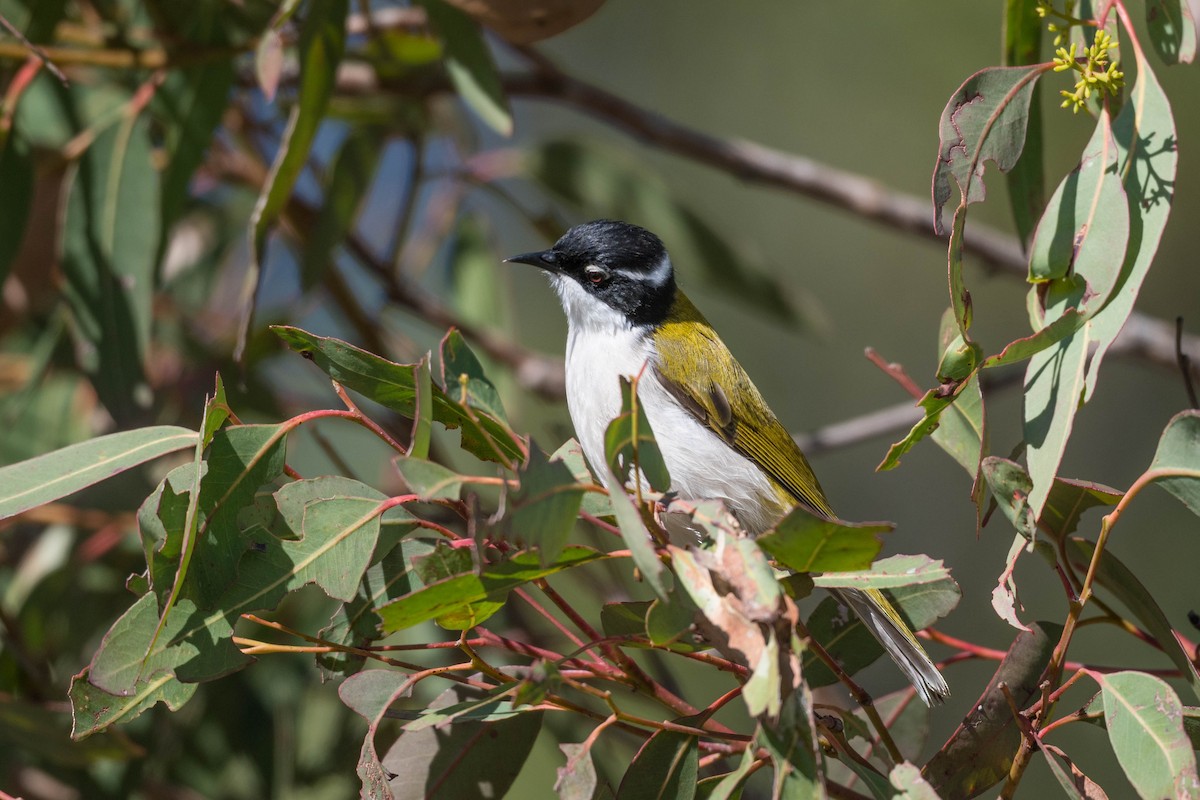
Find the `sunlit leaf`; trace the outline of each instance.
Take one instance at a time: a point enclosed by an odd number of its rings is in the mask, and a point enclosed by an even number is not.
[[[1172,688],[1163,680],[1142,672],[1127,671],[1109,674],[1089,673],[1100,685],[1110,743],[1126,776],[1142,798],[1179,798],[1200,796],[1200,780],[1197,776],[1196,758],[1183,728],[1181,703]]]
[[[756,538],[760,547],[782,564],[797,572],[821,572],[863,570],[868,569],[882,546],[881,534],[889,532],[896,527],[891,523],[851,523],[829,519],[811,512],[801,506],[796,506],[771,532]]]
[[[816,586],[828,588],[893,589],[898,587],[944,581],[949,579],[949,571],[940,560],[935,560],[923,555],[896,555],[878,561],[868,570],[835,572],[814,576],[813,581]]]
[[[1197,41],[1200,36],[1200,21],[1196,17],[1197,10],[1191,0],[1149,0],[1146,4],[1146,15],[1151,42],[1158,53],[1167,64],[1182,64],[1191,63],[1196,57]]]
[[[197,432],[175,426],[157,426],[105,435],[21,462],[0,467],[0,520],[71,494],[141,464],[177,450],[196,446]]]

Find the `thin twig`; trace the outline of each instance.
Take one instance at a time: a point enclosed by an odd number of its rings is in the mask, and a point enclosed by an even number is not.
[[[25,47],[40,60],[46,69],[59,80],[61,84],[65,87],[70,85],[66,76],[40,46],[32,42],[2,14],[0,14],[0,25],[10,32]]]

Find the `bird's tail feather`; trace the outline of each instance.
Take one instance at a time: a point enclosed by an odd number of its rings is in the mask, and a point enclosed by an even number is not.
[[[941,703],[951,693],[944,678],[896,609],[879,590],[834,589],[832,593],[853,610],[912,683],[925,703],[930,706]]]

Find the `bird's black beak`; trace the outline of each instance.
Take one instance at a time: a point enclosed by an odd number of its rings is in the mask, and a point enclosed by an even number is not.
[[[552,271],[556,269],[555,263],[557,259],[553,250],[526,253],[517,255],[504,259],[504,263],[520,263],[534,266],[545,270]]]

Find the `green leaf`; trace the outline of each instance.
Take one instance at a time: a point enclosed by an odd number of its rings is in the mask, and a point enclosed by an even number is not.
[[[608,466],[618,481],[609,486],[623,486],[632,482],[631,475],[644,477],[654,491],[665,492],[670,488],[670,478],[660,450],[657,445],[650,422],[640,403],[633,383],[623,376],[620,380],[622,398],[622,413],[608,424],[605,434],[605,454]]]
[[[660,800],[664,798],[676,798],[680,800],[692,800],[695,795],[698,772],[699,750],[698,737],[673,731],[659,730],[648,739],[635,756],[624,776],[617,791],[617,800]],[[685,724],[690,720],[686,719],[676,721]]]
[[[141,680],[129,692],[118,694],[106,692],[89,682],[89,672],[87,668],[72,678],[69,695],[73,718],[72,739],[81,740],[113,725],[131,720],[158,703],[163,703],[171,710],[179,710],[195,693],[199,684],[178,682],[169,675],[160,675],[151,679]]]
[[[1028,499],[1032,486],[1028,473],[1022,466],[1011,460],[995,456],[989,456],[983,460],[981,467],[984,476],[1000,510],[1009,520],[1026,541],[1033,541],[1037,534],[1037,519],[1029,505]]]
[[[428,459],[432,433],[433,407],[433,386],[428,354],[417,363],[414,373],[416,388],[416,412],[413,418],[412,434],[407,456],[411,458]]]
[[[175,426],[157,426],[105,435],[18,463],[0,467],[0,520],[71,494],[141,464],[177,450],[195,446],[198,438],[196,432]]]
[[[918,404],[924,411],[924,416],[912,428],[905,438],[891,445],[883,461],[876,467],[876,471],[884,471],[892,469],[899,465],[901,457],[920,441],[934,432],[940,424],[940,418],[944,411],[952,404],[967,385],[966,380],[942,385],[927,392]]]
[[[653,645],[670,648],[680,652],[692,651],[701,648],[691,643],[680,640],[691,632],[698,609],[687,594],[677,588],[669,594],[669,601],[665,602],[659,598],[652,601],[646,613],[645,622],[645,634]]]
[[[458,330],[452,328],[441,341],[440,352],[442,383],[448,396],[461,405],[477,409],[497,420],[507,424],[507,418],[497,389],[484,373],[483,367]]]
[[[884,655],[884,650],[867,627],[836,598],[827,596],[811,613],[806,623],[811,634],[842,667],[851,676]],[[932,583],[901,587],[886,591],[885,595],[912,630],[922,630],[948,614],[956,607],[961,597],[961,591],[953,579],[948,577]],[[837,683],[839,679],[815,654],[807,652],[803,655],[802,670],[807,684],[814,688]]]
[[[298,47],[300,66],[298,97],[291,111],[276,156],[253,211],[250,222],[251,257],[242,293],[242,319],[239,329],[235,358],[240,360],[244,352],[260,289],[266,253],[267,235],[287,204],[297,180],[307,164],[309,153],[333,91],[338,67],[345,48],[345,22],[349,0],[309,0]]]
[[[697,800],[741,800],[743,786],[748,777],[752,774],[751,770],[757,762],[755,755],[748,747],[739,762],[738,767],[729,773],[715,775],[698,781],[696,796]]]
[[[935,226],[939,235],[945,232],[940,221],[942,209],[951,198],[953,180],[958,186],[964,206],[984,199],[985,189],[982,178],[986,161],[993,161],[1001,171],[1008,172],[1016,164],[1024,146],[1032,91],[1038,79],[1047,69],[1044,65],[1013,67],[990,67],[976,73],[966,80],[951,97],[942,113],[939,125],[939,151],[933,177],[933,197]]]
[[[417,400],[418,392],[416,372],[419,365],[398,364],[334,338],[318,336],[290,326],[272,326],[272,330],[291,347],[339,383],[371,400],[410,418],[418,416]],[[479,409],[472,409],[449,397],[441,387],[433,386],[432,391],[433,418],[448,428],[462,428],[464,448],[481,459],[493,461],[504,459],[519,461],[525,457],[522,443],[506,424]]]
[[[513,120],[500,80],[496,65],[478,27],[466,13],[440,0],[416,0],[427,12],[430,23],[443,43],[446,69],[457,92],[466,105],[486,124],[502,136],[512,136]]]
[[[1156,483],[1172,494],[1194,513],[1200,514],[1200,410],[1188,410],[1178,414],[1170,420],[1161,437],[1149,471]]]
[[[384,497],[376,491],[349,479],[332,476],[287,484],[275,493],[279,524],[291,538],[281,539],[254,520],[247,530],[227,529],[223,533],[238,556],[236,579],[210,611],[202,610],[193,598],[195,583],[205,577],[198,564],[192,569],[192,579],[170,613],[154,648],[149,645],[158,627],[158,600],[154,591],[143,596],[111,627],[90,667],[89,683],[110,693],[125,694],[161,679],[190,683],[213,679],[245,666],[250,660],[232,642],[233,627],[244,612],[273,608],[287,593],[316,582],[330,597],[345,601],[353,598],[374,550]],[[203,538],[197,542],[196,561],[201,561],[213,544]],[[209,475],[222,470],[210,462]]]
[[[1074,532],[1083,513],[1091,508],[1115,506],[1123,496],[1123,492],[1100,484],[1078,480],[1058,478],[1054,483],[1039,521],[1039,528],[1058,540]]]
[[[1023,709],[1040,696],[1039,682],[1061,633],[1061,626],[1048,623],[1034,623],[1031,630],[1019,632],[983,693],[948,740],[922,770],[922,775],[942,797],[969,798],[981,793],[1005,778],[1022,737],[1005,694],[1005,687],[1019,709]]]
[[[549,458],[553,462],[561,462],[570,470],[578,484],[596,486],[596,480],[589,469],[581,445],[573,438],[568,440]],[[612,516],[614,512],[608,494],[600,491],[589,491],[583,495],[580,511],[596,517]]]
[[[1108,674],[1088,673],[1100,684],[1110,743],[1126,776],[1142,798],[1192,798],[1200,796],[1200,780],[1197,776],[1196,758],[1183,727],[1181,703],[1172,688],[1163,680],[1141,672],[1127,671]]]
[[[326,170],[328,178],[324,187],[323,202],[302,252],[300,267],[301,286],[305,292],[320,284],[329,267],[337,247],[352,230],[359,209],[372,184],[377,163],[383,149],[383,132],[375,127],[354,126],[350,131],[337,154]]]
[[[632,560],[644,579],[659,599],[667,599],[668,591],[664,576],[666,569],[659,558],[647,527],[633,500],[621,488],[609,492],[612,509],[624,542],[631,554]],[[606,464],[604,467],[608,473],[607,485],[618,487],[622,485]]]
[[[146,117],[127,117],[103,129],[78,163],[68,184],[62,228],[61,263],[66,282],[63,290],[74,317],[76,333],[84,345],[82,363],[107,409],[121,423],[133,422],[150,403],[149,388],[145,381],[143,362],[149,342],[160,234],[158,210],[161,200],[159,172],[154,166],[150,124]]]
[[[382,767],[389,776],[388,787],[394,800],[487,800],[506,796],[532,751],[542,725],[543,711],[527,712],[493,722],[457,721],[443,728],[428,727],[421,730],[403,732],[382,759]],[[435,710],[470,701],[481,696],[478,690],[457,685],[436,698],[429,707]]]
[[[488,616],[501,606],[511,589],[540,578],[604,558],[603,554],[587,547],[566,547],[552,564],[543,567],[537,554],[530,552],[518,552],[508,559],[483,566],[479,572],[472,571],[450,576],[377,608],[385,633],[395,632],[435,618],[453,621],[466,629],[484,620],[469,621],[472,606],[478,604],[496,605],[486,612]]]
[[[1027,246],[1044,205],[1044,180],[1040,84],[1034,88],[1030,101],[1024,147],[1022,154],[1007,175],[1010,203],[1018,235],[1022,243]],[[1005,0],[1003,66],[1036,65],[1041,59],[1041,39],[1044,20],[1036,14],[1037,0]]]
[[[339,697],[345,705],[368,721],[368,730],[364,738],[356,771],[362,782],[361,798],[365,800],[395,800],[388,783],[402,773],[391,773],[382,766],[375,744],[376,733],[381,723],[386,717],[392,705],[401,698],[411,695],[413,685],[408,676],[394,670],[374,669],[363,671],[350,677],[338,687]],[[454,702],[440,698],[434,702]]]
[[[378,606],[420,589],[424,585],[409,564],[414,560],[433,552],[433,547],[426,541],[418,539],[404,539],[365,572],[355,597],[350,601],[339,606],[332,616],[329,624],[317,634],[323,640],[350,647],[361,647],[375,641],[380,637],[379,628],[380,620],[374,610]],[[317,654],[317,661],[325,678],[337,674],[348,676],[360,671],[366,657],[343,651]]]
[[[1072,430],[1076,413],[1084,400],[1084,377],[1089,343],[1086,329],[1079,329],[1057,343],[1054,347],[1038,352],[1031,358],[1026,370],[1024,385],[1024,438],[1027,446],[1026,459],[1032,484],[1028,501],[1034,517],[1040,516],[1051,489]]]
[[[766,749],[774,761],[773,798],[825,798],[825,792],[822,768],[813,719],[812,698],[807,686],[803,685],[789,696],[777,718],[762,719],[755,737],[755,744]]]
[[[565,545],[574,527],[585,490],[562,462],[547,460],[538,447],[531,444],[529,457],[518,474],[521,486],[508,496],[503,524],[505,539],[537,547],[543,566],[552,563]]]
[[[1189,0],[1149,0],[1146,4],[1146,16],[1151,40],[1160,57],[1169,65],[1192,63],[1195,58],[1197,49],[1198,29],[1200,21],[1196,19],[1196,9]]]
[[[1030,252],[1029,281],[1037,283],[1061,279],[1073,273],[1087,280],[1087,291],[1082,304],[1082,309],[1097,310],[1103,307],[1115,286],[1129,238],[1129,208],[1117,169],[1118,153],[1108,113],[1101,112],[1096,128],[1077,165],[1058,186],[1038,224]]]
[[[1058,343],[1081,327],[1085,321],[1077,309],[1069,307],[1062,315],[1030,336],[1016,339],[1005,346],[1000,353],[985,358],[981,365],[984,369],[1006,366],[1024,361]]]
[[[1200,701],[1200,675],[1189,655],[1180,643],[1168,619],[1148,589],[1125,564],[1118,559],[1110,550],[1106,550],[1096,570],[1095,583],[1110,593],[1129,609],[1189,683],[1194,698]],[[1083,573],[1089,568],[1094,552],[1094,545],[1088,541],[1074,537],[1067,541],[1066,552],[1074,565]]]
[[[779,562],[797,572],[828,572],[862,570],[868,569],[882,546],[881,534],[890,532],[895,526],[891,523],[849,523],[815,514],[801,506],[797,506],[770,532],[757,538],[758,545]]]
[[[0,138],[0,177],[6,189],[0,195],[0,285],[6,280],[12,263],[22,245],[34,190],[34,162],[28,151],[28,145],[20,134],[11,132],[5,137]]]
[[[755,312],[794,322],[800,315],[794,289],[775,277],[782,272],[746,256],[749,248],[733,245],[682,199],[672,194],[666,183],[647,171],[645,161],[633,158],[627,151],[584,140],[555,140],[542,145],[528,158],[530,177],[559,199],[576,208],[584,218],[634,219],[660,236],[668,244],[674,261],[698,270],[707,284],[745,302]]]
[[[816,586],[825,588],[892,589],[903,586],[932,583],[949,579],[949,571],[940,560],[935,560],[923,555],[896,555],[878,561],[868,570],[835,572],[814,576],[813,581]]]
[[[394,462],[406,486],[423,501],[446,500],[458,500],[465,477],[437,463],[421,459],[404,456],[396,456]]]
[[[1169,103],[1149,64],[1139,58],[1137,66],[1138,78],[1113,125],[1113,134],[1120,152],[1119,167],[1130,210],[1130,242],[1116,287],[1107,305],[1090,320],[1088,338],[1096,349],[1089,362],[1086,383],[1086,398],[1090,398],[1096,386],[1100,366],[1109,348],[1127,321],[1158,248],[1173,203],[1178,159],[1177,135]]]
[[[964,468],[973,479],[978,474],[981,455],[983,451],[986,432],[983,399],[977,373],[966,381],[953,402],[939,417],[937,426],[930,435],[931,439]]]
[[[898,790],[899,794],[894,795],[895,800],[939,800],[939,795],[925,778],[919,768],[910,763],[904,763],[896,766],[889,775],[891,786]]]

